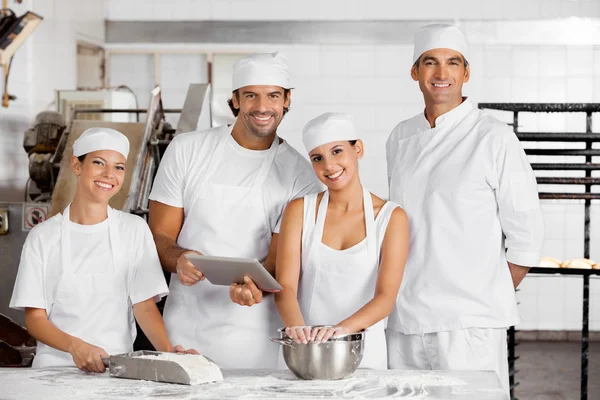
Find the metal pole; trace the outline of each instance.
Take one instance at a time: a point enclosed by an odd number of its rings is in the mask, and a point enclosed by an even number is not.
[[[587,400],[588,382],[589,341],[589,285],[590,279],[588,274],[583,275],[583,310],[581,364],[581,400]],[[584,222],[584,258],[590,258],[590,253],[589,245],[590,239],[590,212],[591,200],[585,200],[584,211],[585,209]],[[586,133],[592,133],[592,113],[588,111],[586,114]],[[585,192],[591,193],[591,184],[585,184]],[[592,149],[592,141],[586,141],[586,149]],[[592,163],[592,156],[586,156],[586,163]],[[591,170],[585,170],[585,177],[591,177]]]
[[[584,258],[589,258],[590,256],[589,246],[590,238],[590,212],[591,200],[585,200],[584,232]],[[586,133],[592,133],[592,113],[588,111],[586,114]],[[587,139],[586,144],[586,150],[592,150],[592,141]],[[585,184],[585,193],[591,193],[591,184]],[[592,170],[586,169],[585,174],[586,178],[591,178],[592,174]],[[592,155],[585,155],[586,163],[592,163]]]
[[[590,277],[586,273],[583,277],[583,314],[582,337],[581,369],[581,400],[587,400],[588,382],[588,368],[589,352],[588,348],[589,344],[589,285]]]

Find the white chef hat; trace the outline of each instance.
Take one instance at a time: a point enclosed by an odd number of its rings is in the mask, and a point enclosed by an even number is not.
[[[248,56],[242,58],[236,62],[233,68],[232,89],[234,91],[242,87],[253,85],[278,86],[287,89],[291,89],[290,78],[290,73],[285,56],[279,52],[269,53],[255,54]]]
[[[440,48],[447,48],[460,52],[467,61],[469,57],[468,52],[468,42],[466,37],[456,26],[444,24],[430,24],[422,27],[414,36],[414,42],[413,65],[422,54],[430,50]]]
[[[77,157],[87,154],[94,151],[105,150],[113,150],[118,152],[124,156],[127,159],[130,147],[128,138],[121,133],[113,129],[107,128],[89,128],[73,143],[73,155]]]
[[[324,144],[339,141],[359,140],[358,134],[357,134],[352,116],[348,114],[330,112],[323,114],[307,123],[304,127],[302,139],[306,149],[309,153],[316,148]]]

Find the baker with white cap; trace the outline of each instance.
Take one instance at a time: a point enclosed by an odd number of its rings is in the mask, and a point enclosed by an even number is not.
[[[446,25],[429,25],[416,32],[411,77],[419,83],[425,103],[425,111],[400,123],[392,132],[386,144],[390,199],[402,205],[409,216],[411,237],[405,276],[395,310],[390,317],[388,328],[388,353],[390,367],[407,369],[496,370],[504,389],[509,392],[507,356],[506,328],[519,322],[515,290],[531,266],[538,265],[543,242],[543,220],[537,193],[536,180],[527,158],[516,136],[508,126],[477,108],[462,95],[462,86],[470,77],[469,53],[467,39],[457,27]]]
[[[282,223],[277,264],[277,277],[284,290],[275,295],[275,301],[288,335],[300,343],[323,342],[344,334],[360,332],[367,328],[364,353],[360,368],[387,369],[387,356],[384,327],[384,321],[393,309],[401,282],[408,248],[408,224],[405,212],[394,203],[377,197],[362,186],[359,175],[358,160],[364,155],[364,146],[357,133],[351,115],[337,113],[326,113],[308,122],[303,131],[303,140],[317,178],[328,188],[325,192],[305,196],[290,203],[286,209]],[[328,328],[310,328],[316,325],[332,326]]]
[[[257,259],[274,275],[280,219],[285,205],[292,199],[321,189],[306,160],[285,141],[277,136],[277,129],[290,104],[291,96],[290,72],[285,57],[280,53],[250,55],[239,60],[233,67],[232,94],[229,105],[237,120],[233,126],[223,126],[203,131],[179,134],[169,145],[160,164],[150,197],[150,226],[154,235],[163,268],[171,273],[170,292],[163,314],[169,334],[185,346],[194,347],[211,358],[222,368],[276,368],[278,347],[269,341],[281,326],[271,295],[263,297],[262,291],[247,277],[245,284],[234,284],[230,287],[213,285],[186,259],[185,254],[193,252],[206,255]]]
[[[126,161],[129,153],[130,146],[128,138],[118,131],[108,128],[89,128],[78,138],[73,142],[73,156],[80,157],[92,152],[102,150],[110,150],[115,151],[123,156]]]
[[[74,200],[63,212],[34,227],[25,241],[10,307],[25,310],[25,320],[28,331],[38,342],[33,367],[75,366],[88,372],[104,372],[104,365],[100,358],[132,351],[136,334],[135,319],[156,349],[162,351],[184,351],[180,346],[172,346],[155,302],[168,292],[150,229],[142,218],[110,208],[107,203],[120,189],[124,179],[129,146],[128,138],[116,130],[105,128],[92,128],[87,130],[74,142],[71,168],[78,178]]]

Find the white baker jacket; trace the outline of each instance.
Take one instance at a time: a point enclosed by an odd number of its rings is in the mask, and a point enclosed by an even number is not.
[[[410,245],[406,267],[395,310],[390,317],[388,327],[405,334],[418,334],[476,327],[494,328],[507,327],[519,323],[515,293],[507,261],[522,266],[538,266],[543,242],[543,217],[538,198],[535,177],[523,149],[514,133],[508,126],[483,112],[466,100],[461,105],[436,119],[435,128],[431,128],[423,113],[401,123],[394,129],[386,144],[390,199],[404,207],[409,219]]]

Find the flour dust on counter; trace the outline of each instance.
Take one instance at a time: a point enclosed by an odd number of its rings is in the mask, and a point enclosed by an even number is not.
[[[339,380],[313,380],[309,381],[301,380],[285,372],[274,373],[256,382],[255,389],[265,394],[269,393],[271,398],[302,398],[306,397],[361,398],[398,398],[407,397],[421,399],[431,398],[430,392],[451,394],[453,387],[467,384],[463,381],[458,379],[450,379],[425,372],[418,374],[413,374],[409,377],[380,376],[373,372],[359,371],[346,378]]]
[[[106,400],[154,399],[158,398],[183,400],[210,399],[309,399],[319,398],[340,399],[375,399],[394,398],[464,400],[506,400],[506,396],[495,373],[488,371],[416,371],[394,370],[359,370],[346,379],[332,381],[298,380],[290,371],[256,370],[223,370],[224,381],[193,386],[113,378],[106,374],[91,374],[80,371],[75,368],[18,369],[7,368],[0,375],[0,385],[3,389],[0,399],[5,400],[42,399],[49,400],[74,400],[85,399]]]

